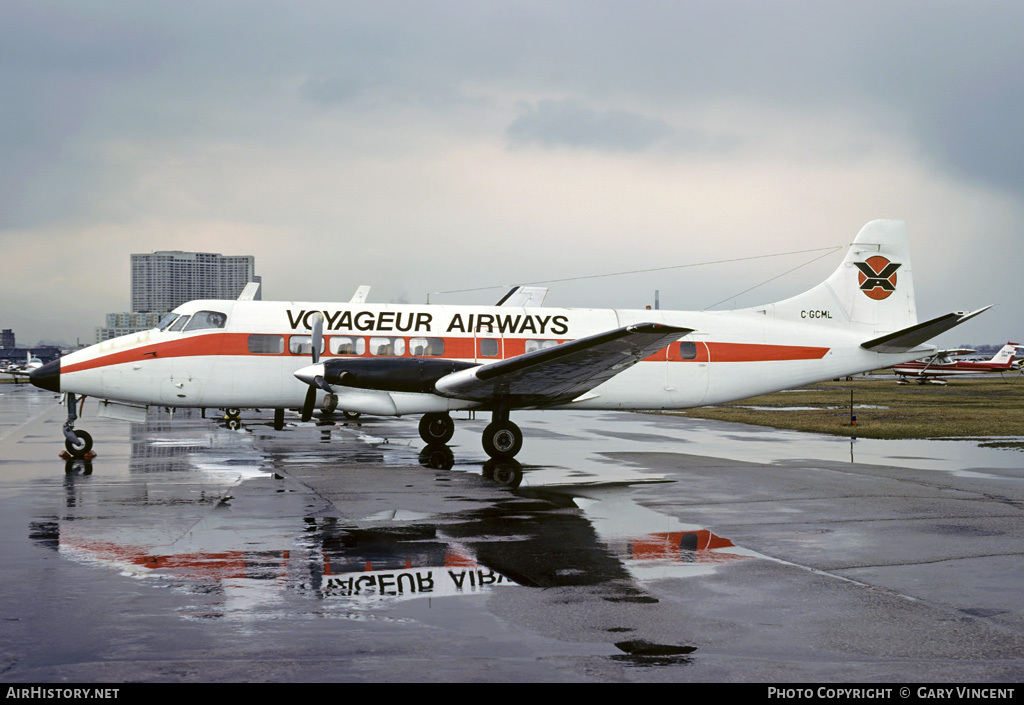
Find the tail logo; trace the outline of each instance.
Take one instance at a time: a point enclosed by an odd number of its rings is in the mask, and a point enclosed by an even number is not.
[[[876,300],[882,300],[890,296],[896,289],[897,278],[896,271],[902,264],[891,262],[883,256],[874,256],[869,258],[864,262],[854,262],[859,271],[858,276],[859,288],[870,298]]]

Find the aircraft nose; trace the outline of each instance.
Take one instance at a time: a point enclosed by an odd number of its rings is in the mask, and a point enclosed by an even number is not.
[[[30,371],[29,376],[30,381],[36,386],[54,392],[60,393],[60,369],[61,371],[60,359],[56,359]]]

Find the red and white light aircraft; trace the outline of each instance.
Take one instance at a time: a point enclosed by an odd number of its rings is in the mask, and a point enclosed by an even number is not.
[[[1008,371],[1014,369],[1014,362],[1017,348],[1022,347],[1020,344],[1009,342],[989,360],[985,361],[955,360],[953,356],[971,354],[974,350],[946,350],[938,351],[927,357],[893,366],[894,371],[900,383],[907,383],[909,378],[916,378],[920,383],[931,382],[946,384],[942,378],[950,375],[977,374]]]
[[[582,409],[605,410],[676,409],[720,403],[889,366],[921,357],[935,349],[922,343],[984,311],[954,312],[918,323],[905,223],[877,220],[861,229],[839,268],[821,284],[802,294],[776,303],[738,310],[706,312],[482,306],[415,305],[200,299],[180,306],[155,329],[110,340],[68,355],[31,373],[33,384],[67,394],[66,446],[73,455],[84,455],[93,445],[88,433],[75,429],[75,394],[97,397],[106,408],[119,405],[232,408],[275,408],[275,424],[282,424],[284,409],[301,409],[306,421],[316,407],[377,415],[423,415],[419,433],[427,443],[445,444],[455,431],[451,411],[473,409],[492,412],[492,421],[483,432],[483,447],[494,458],[513,457],[521,449],[523,433],[508,417],[517,409]]]

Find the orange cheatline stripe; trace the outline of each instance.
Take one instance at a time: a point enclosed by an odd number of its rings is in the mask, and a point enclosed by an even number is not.
[[[708,342],[711,362],[747,362],[821,359],[829,351],[829,347],[799,346],[760,344],[715,343]]]
[[[62,367],[62,374],[157,358],[205,356],[216,355],[267,357],[285,356],[305,359],[309,356],[289,353],[271,354],[253,353],[248,350],[248,333],[211,333],[138,346]],[[697,346],[697,358],[682,360],[674,343],[648,357],[646,361],[695,362],[748,362],[821,359],[829,351],[827,347],[734,343],[701,342]],[[474,338],[444,337],[445,353],[441,358],[454,359],[474,359]],[[515,357],[525,352],[525,339],[507,337],[504,341],[503,356],[492,358],[479,358],[483,363],[503,358]],[[360,356],[335,356],[326,351],[320,359],[340,357],[375,357],[367,352]],[[359,336],[345,335],[350,338]]]

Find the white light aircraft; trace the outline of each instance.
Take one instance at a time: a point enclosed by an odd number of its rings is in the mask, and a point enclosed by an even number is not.
[[[32,371],[40,368],[44,365],[40,358],[32,355],[30,351],[26,353],[26,362],[21,365],[10,364],[4,371],[15,377],[29,377]]]
[[[945,384],[944,377],[952,375],[993,373],[1012,370],[1017,350],[1021,345],[1009,341],[991,359],[982,361],[958,360],[954,356],[972,354],[975,350],[963,349],[937,351],[927,357],[893,366],[894,371],[900,383],[907,383],[909,378],[915,378],[922,384],[926,382]]]
[[[446,444],[454,432],[453,410],[481,410],[493,415],[481,438],[486,452],[493,458],[511,458],[519,452],[524,437],[509,413],[521,409],[647,410],[685,408],[719,403],[886,367],[921,357],[936,350],[924,342],[986,310],[948,313],[919,323],[904,222],[876,219],[861,229],[841,265],[821,285],[781,302],[737,310],[705,312],[491,306],[372,304],[357,300],[341,303],[242,300],[197,300],[181,305],[154,329],[117,338],[72,353],[31,373],[36,386],[67,394],[66,446],[71,455],[84,456],[93,446],[89,433],[75,429],[75,395],[97,396],[103,409],[143,418],[147,407],[274,408],[276,426],[281,427],[285,409],[300,409],[306,421],[317,406],[353,414],[421,415],[420,436],[429,444]]]

